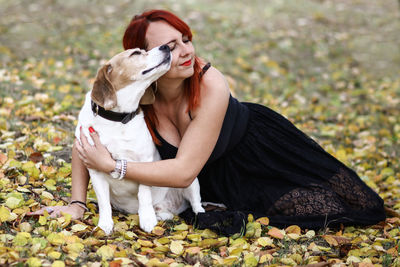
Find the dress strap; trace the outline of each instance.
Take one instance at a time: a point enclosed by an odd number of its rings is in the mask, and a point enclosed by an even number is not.
[[[206,71],[210,68],[211,64],[209,61],[202,69],[202,71],[200,73],[200,78],[204,75]]]

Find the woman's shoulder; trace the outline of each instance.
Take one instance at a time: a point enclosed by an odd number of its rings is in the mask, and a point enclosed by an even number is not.
[[[201,79],[201,83],[200,85],[203,90],[202,91],[211,91],[207,90],[211,88],[214,90],[211,90],[212,91],[222,91],[229,92],[229,86],[223,74],[216,68],[211,65],[203,74]],[[202,62],[200,66],[203,68],[203,67],[207,65],[207,63]]]

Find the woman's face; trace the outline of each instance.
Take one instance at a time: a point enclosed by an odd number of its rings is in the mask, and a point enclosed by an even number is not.
[[[184,79],[189,77],[193,75],[194,71],[193,64],[194,66],[194,57],[195,55],[194,48],[189,38],[164,21],[156,21],[149,24],[146,35],[147,47],[147,51],[155,47],[166,44],[170,47],[171,52],[172,56],[171,68],[161,79],[167,78],[172,79]]]

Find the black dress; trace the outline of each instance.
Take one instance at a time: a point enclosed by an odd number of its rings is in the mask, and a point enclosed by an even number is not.
[[[218,141],[209,159],[198,176],[201,191],[202,201],[206,201],[226,204],[227,211],[206,212],[194,218],[194,214],[189,209],[181,215],[190,223],[198,222],[198,227],[206,227],[228,235],[239,231],[250,212],[255,218],[267,216],[272,226],[283,227],[296,224],[302,228],[314,229],[341,225],[372,225],[385,219],[383,200],[359,178],[357,174],[328,153],[312,139],[298,129],[287,119],[267,107],[258,104],[242,103],[231,96]],[[161,145],[157,147],[162,159],[175,158],[178,149],[168,143],[155,130],[156,136],[160,139]]]

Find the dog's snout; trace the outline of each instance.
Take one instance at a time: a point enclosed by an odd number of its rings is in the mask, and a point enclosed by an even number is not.
[[[159,50],[167,52],[170,52],[170,49],[168,45],[163,45],[161,46],[160,46]]]

